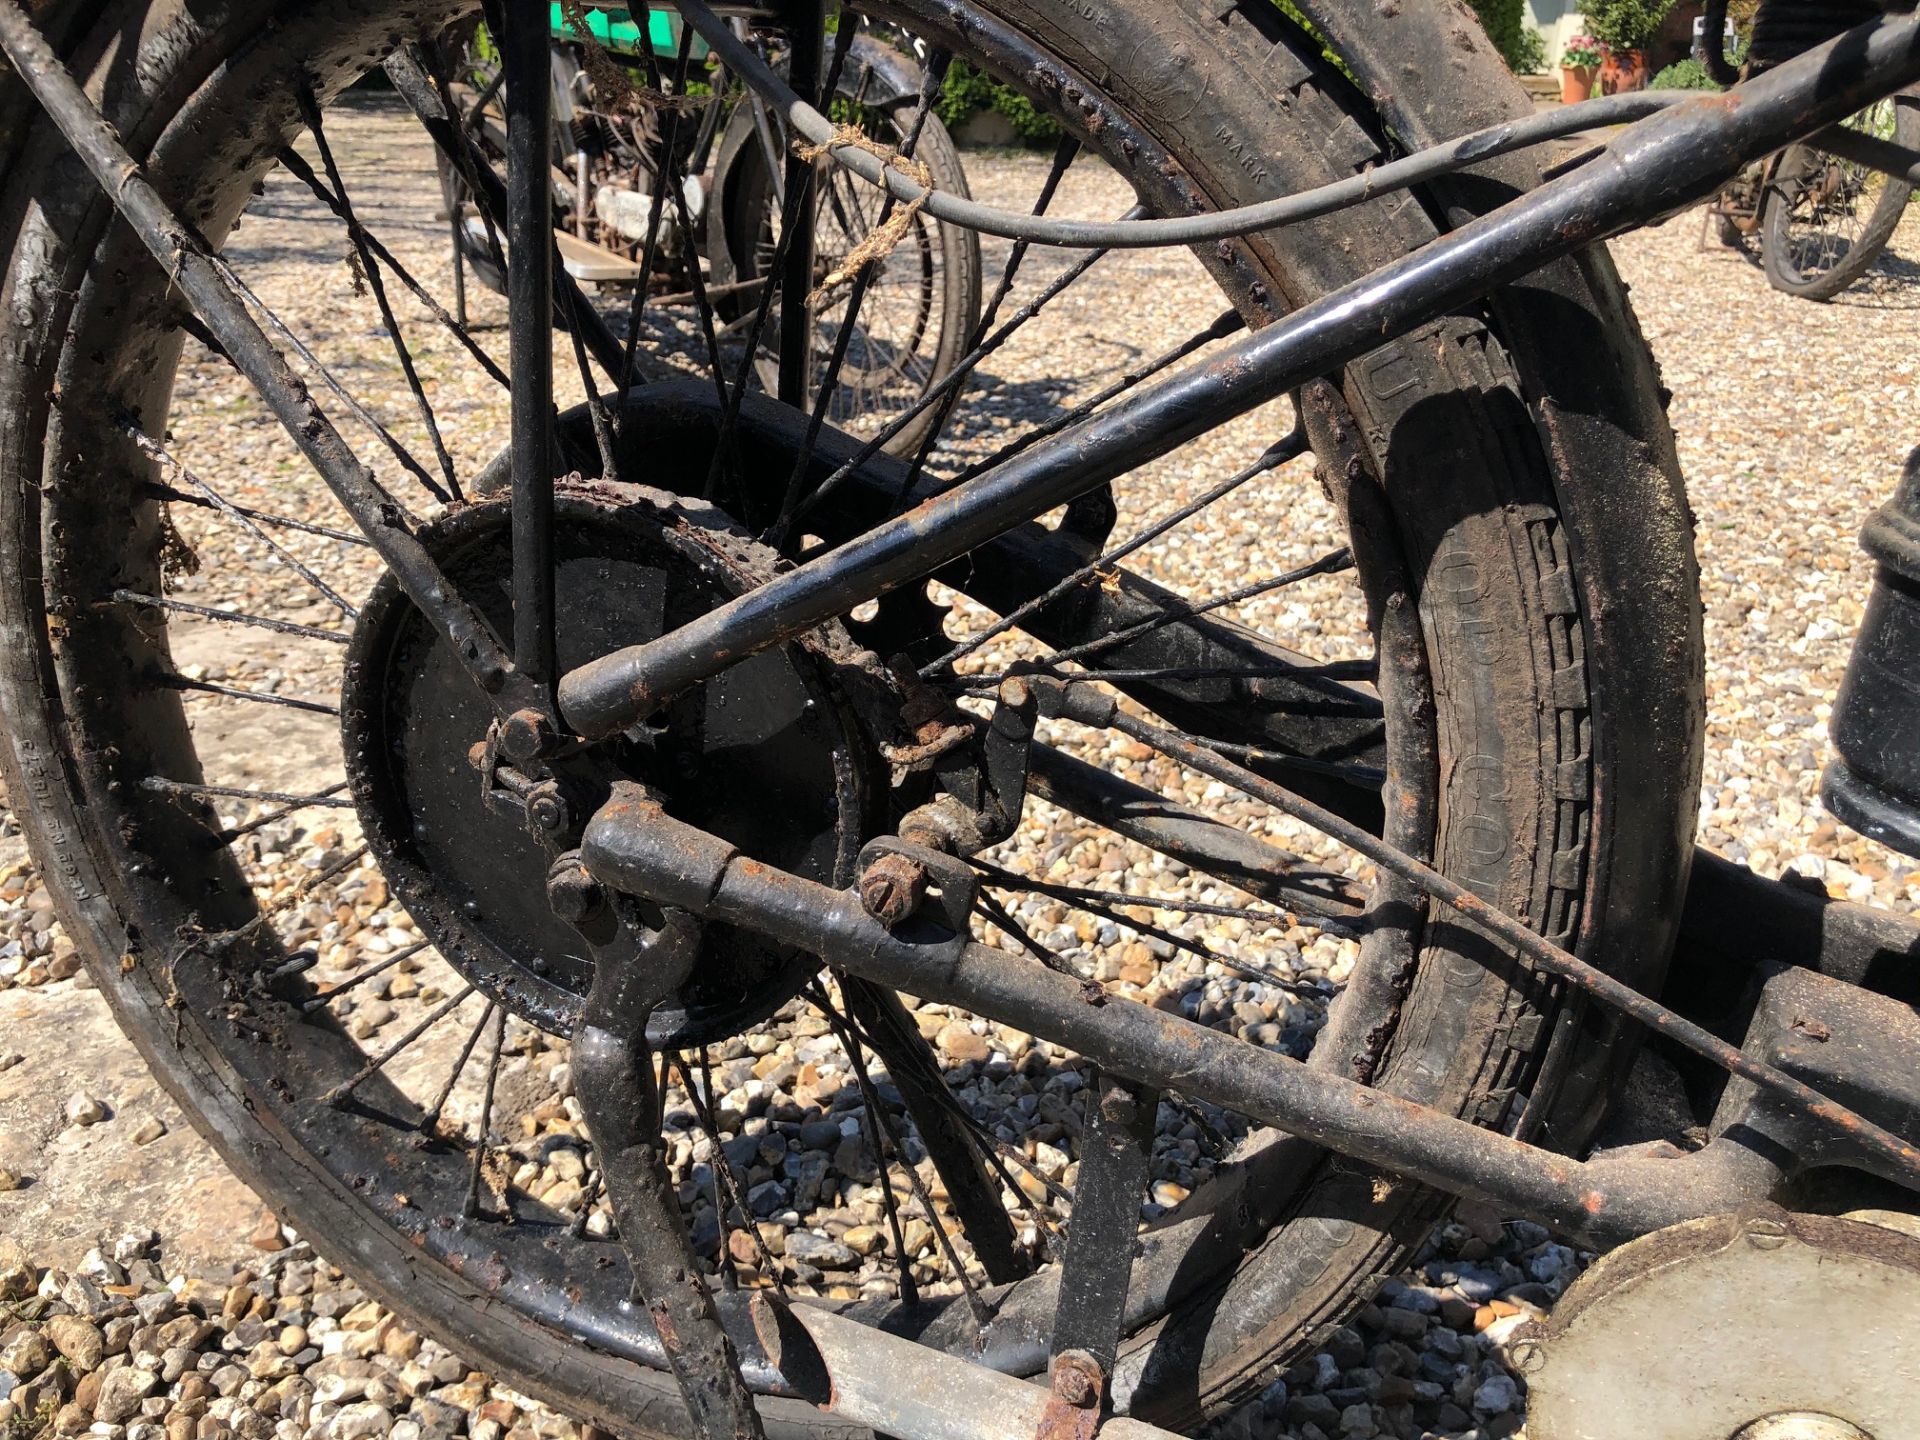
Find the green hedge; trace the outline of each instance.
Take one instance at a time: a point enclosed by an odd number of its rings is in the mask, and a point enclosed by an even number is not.
[[[950,66],[935,104],[935,114],[951,129],[972,114],[991,110],[1004,116],[1024,143],[1036,146],[1050,144],[1057,140],[1061,132],[1056,122],[1038,109],[1020,92],[993,80],[957,58]]]
[[[1491,42],[1510,68],[1517,73],[1532,73],[1545,68],[1544,42],[1539,32],[1526,23],[1524,0],[1469,0]]]

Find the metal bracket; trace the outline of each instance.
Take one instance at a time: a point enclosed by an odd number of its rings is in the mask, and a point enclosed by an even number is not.
[[[978,897],[979,881],[971,866],[950,854],[894,836],[881,836],[867,842],[861,851],[857,869],[865,877],[881,859],[899,856],[920,870],[925,877],[923,898],[908,912],[889,926],[904,939],[919,941],[935,938],[927,932],[930,925],[942,926],[949,935],[963,944],[970,935],[970,921]]]
[[[1111,1375],[1122,1330],[1142,1197],[1146,1183],[1160,1092],[1103,1072],[1094,1086],[1073,1209],[1067,1227],[1061,1281],[1054,1313],[1053,1344],[1056,1350],[1056,1387],[1069,1355],[1079,1355],[1101,1375]]]

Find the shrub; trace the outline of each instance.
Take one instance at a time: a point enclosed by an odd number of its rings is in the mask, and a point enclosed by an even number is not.
[[[1657,35],[1676,0],[1586,0],[1583,10],[1588,33],[1611,50],[1622,52],[1644,49]]]
[[[1690,56],[1666,67],[1656,74],[1651,82],[1650,88],[1657,90],[1720,90],[1720,86],[1713,81],[1702,64]]]
[[[997,111],[1010,122],[1017,135],[1026,143],[1036,145],[1052,143],[1061,133],[1058,125],[1051,117],[1038,110],[1027,97],[956,59],[950,66],[935,104],[935,112],[944,124],[952,128],[972,114],[987,110]]]
[[[1517,73],[1530,73],[1544,67],[1544,46],[1539,33],[1526,24],[1524,0],[1469,0],[1489,39],[1510,68]]]

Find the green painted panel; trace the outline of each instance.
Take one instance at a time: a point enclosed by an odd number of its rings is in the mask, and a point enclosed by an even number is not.
[[[629,6],[588,7],[586,17],[592,36],[608,50],[617,53],[638,54],[641,42],[641,30]],[[655,54],[669,57],[677,55],[683,22],[672,11],[648,9],[647,14],[647,40]],[[550,18],[551,34],[564,39],[577,38],[574,29],[566,21],[560,0],[552,0]],[[696,36],[691,47],[692,58],[696,61],[706,59],[707,45]]]

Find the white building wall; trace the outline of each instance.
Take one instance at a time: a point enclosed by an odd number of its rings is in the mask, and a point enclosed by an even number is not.
[[[1549,71],[1556,69],[1561,51],[1568,39],[1583,32],[1584,20],[1578,0],[1526,0],[1527,23],[1543,35],[1545,62]]]

